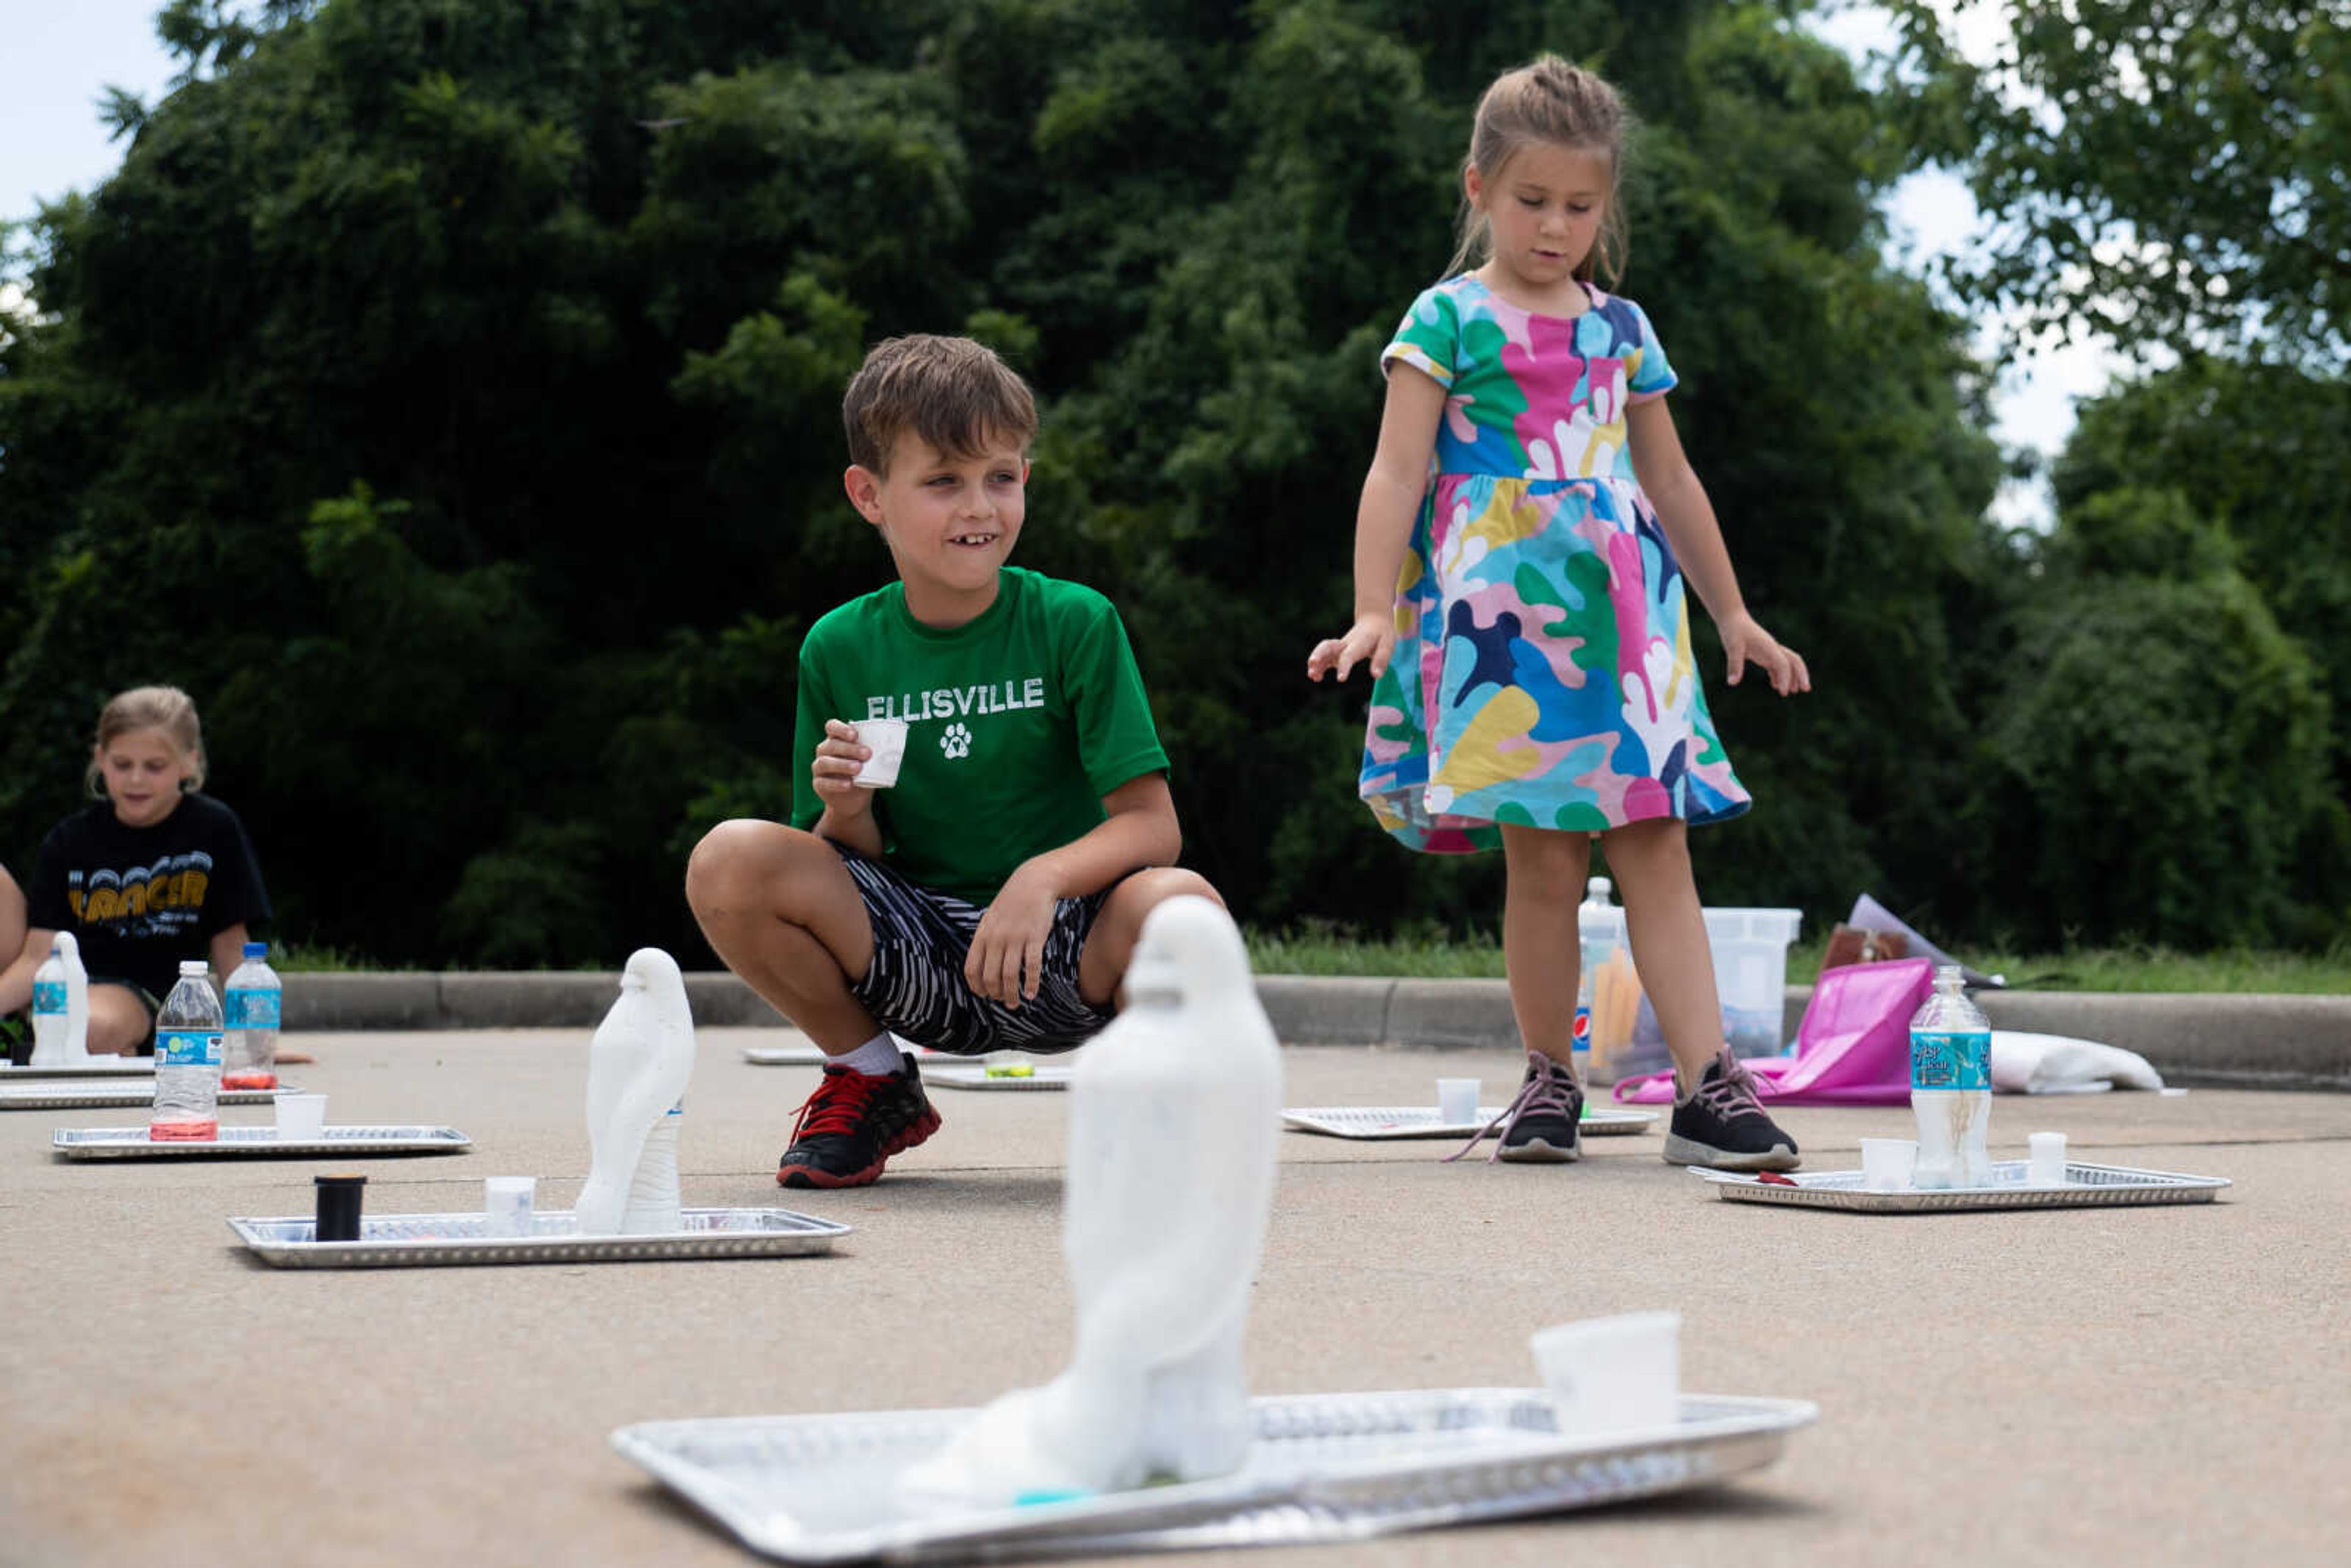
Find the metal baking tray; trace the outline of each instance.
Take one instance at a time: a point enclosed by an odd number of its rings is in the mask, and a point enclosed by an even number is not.
[[[153,1082],[116,1082],[63,1080],[45,1080],[27,1082],[0,1082],[0,1111],[147,1107],[153,1103]],[[281,1093],[299,1092],[298,1086],[283,1082],[271,1090],[219,1090],[219,1103],[226,1105],[269,1104]]]
[[[1818,1416],[1807,1401],[1685,1396],[1674,1427],[1576,1438],[1557,1433],[1551,1397],[1542,1390],[1467,1388],[1253,1398],[1258,1438],[1243,1469],[1226,1478],[1000,1509],[914,1516],[901,1503],[895,1485],[905,1467],[934,1453],[976,1412],[940,1410],[664,1421],[622,1427],[610,1439],[616,1450],[699,1506],[754,1551],[796,1564],[874,1560],[909,1563],[1186,1548],[1207,1551],[1258,1545],[1352,1542],[1399,1531],[1616,1503],[1720,1481],[1776,1459],[1792,1431]]]
[[[566,1263],[794,1256],[828,1252],[852,1227],[776,1207],[684,1208],[680,1231],[656,1235],[581,1236],[569,1210],[535,1213],[528,1237],[486,1236],[486,1217],[482,1212],[362,1217],[358,1240],[318,1241],[314,1217],[232,1218],[227,1222],[250,1250],[272,1266],[298,1268],[365,1268],[488,1264]]]
[[[1507,1108],[1500,1106],[1480,1106],[1476,1123],[1445,1123],[1435,1107],[1315,1107],[1283,1110],[1284,1125],[1299,1131],[1354,1139],[1467,1138],[1492,1124]],[[1579,1123],[1579,1138],[1640,1134],[1657,1120],[1658,1113],[1586,1104]]]
[[[962,1090],[998,1091],[1065,1091],[1070,1088],[1074,1069],[1071,1066],[1033,1064],[1028,1076],[991,1076],[983,1065],[967,1062],[949,1066],[924,1066],[921,1076],[925,1086]]]
[[[1782,1181],[1766,1182],[1753,1175],[1700,1168],[1693,1172],[1714,1184],[1720,1197],[1732,1201],[1876,1213],[1908,1213],[2017,1208],[2161,1205],[2208,1203],[2231,1182],[2225,1178],[2069,1161],[2063,1186],[2033,1186],[2027,1181],[2029,1161],[2001,1161],[1993,1163],[1993,1182],[1989,1186],[1932,1190],[1874,1191],[1865,1188],[1863,1173],[1857,1170],[1799,1173]]]
[[[424,1125],[328,1125],[319,1139],[281,1142],[274,1126],[221,1126],[216,1140],[151,1141],[147,1127],[53,1130],[52,1152],[68,1160],[153,1158],[293,1157],[365,1157],[466,1153],[473,1140],[455,1127]]]
[[[775,1066],[820,1065],[827,1060],[824,1052],[811,1042],[796,1045],[768,1047],[745,1047],[742,1051],[742,1060],[754,1065]],[[926,1072],[935,1064],[968,1064],[974,1058],[916,1046],[910,1052]]]
[[[69,1064],[21,1065],[0,1062],[0,1082],[20,1080],[49,1079],[153,1077],[154,1066],[153,1058],[99,1055]]]

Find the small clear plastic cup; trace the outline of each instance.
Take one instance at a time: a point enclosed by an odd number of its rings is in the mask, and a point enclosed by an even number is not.
[[[870,788],[893,787],[898,778],[908,733],[908,723],[901,718],[865,718],[854,723],[858,741],[872,752],[851,780],[856,786]]]
[[[321,1092],[280,1093],[275,1100],[276,1132],[279,1142],[299,1142],[317,1141],[323,1138],[327,1096]]]
[[[1903,1192],[1912,1188],[1918,1146],[1915,1139],[1865,1137],[1859,1140],[1865,1188],[1876,1192]]]
[[[2066,1134],[2062,1132],[2035,1132],[2029,1135],[2028,1185],[2038,1186],[2064,1186],[2067,1178]]]
[[[1678,1354],[1679,1312],[1658,1310],[1571,1322],[1537,1331],[1530,1341],[1542,1380],[1552,1395],[1559,1430],[1567,1436],[1672,1428],[1679,1420]]]
[[[496,1238],[520,1238],[532,1234],[535,1199],[535,1176],[486,1176],[484,1186],[485,1236]]]
[[[1437,1081],[1438,1118],[1441,1124],[1449,1126],[1466,1126],[1477,1123],[1482,1080],[1473,1077],[1439,1077]]]

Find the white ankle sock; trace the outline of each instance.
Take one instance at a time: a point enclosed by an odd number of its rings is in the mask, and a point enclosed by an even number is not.
[[[900,1070],[904,1064],[903,1056],[891,1034],[885,1030],[849,1052],[829,1058],[827,1065],[838,1065],[871,1076],[886,1076]]]

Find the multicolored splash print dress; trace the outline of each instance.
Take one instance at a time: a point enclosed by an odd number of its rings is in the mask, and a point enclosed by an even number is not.
[[[1387,831],[1417,851],[1459,853],[1499,846],[1501,822],[1591,832],[1658,817],[1703,823],[1739,815],[1750,803],[1717,737],[1693,661],[1683,576],[1653,507],[1637,483],[1628,448],[1628,405],[1664,394],[1677,380],[1643,311],[1587,284],[1591,308],[1573,319],[1533,314],[1510,304],[1467,273],[1423,292],[1381,357],[1385,373],[1399,361],[1436,379],[1447,391],[1428,492],[1398,581],[1395,655],[1373,693],[1359,791]]]

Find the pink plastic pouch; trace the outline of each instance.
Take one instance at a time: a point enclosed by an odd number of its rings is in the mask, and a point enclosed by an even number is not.
[[[1795,1056],[1750,1060],[1745,1064],[1754,1076],[1759,1099],[1794,1103],[1898,1103],[1907,1101],[1909,1090],[1908,1020],[1932,990],[1933,960],[1922,957],[1840,967],[1821,972],[1800,1025]],[[1618,1101],[1656,1103],[1671,1102],[1674,1092],[1673,1073],[1669,1071],[1621,1081],[1614,1091]]]

